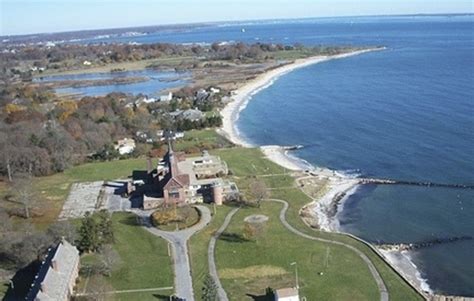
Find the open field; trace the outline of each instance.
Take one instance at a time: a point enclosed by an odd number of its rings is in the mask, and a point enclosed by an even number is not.
[[[372,261],[383,278],[389,291],[391,300],[422,300],[422,298],[408,285],[376,254],[367,246],[347,236],[336,234],[317,231],[308,227],[301,219],[299,215],[300,208],[311,201],[302,191],[295,186],[293,178],[287,175],[281,175],[284,171],[281,167],[264,158],[259,149],[254,149],[232,148],[233,149],[217,150],[213,153],[221,156],[227,163],[234,176],[233,177],[240,189],[244,190],[255,176],[264,180],[269,188],[282,188],[280,189],[271,189],[271,197],[288,201],[290,205],[286,216],[289,223],[294,227],[303,232],[313,236],[332,239],[344,242],[354,246],[365,253]],[[346,266],[346,273],[351,274],[353,265]],[[323,243],[316,243],[309,241],[308,245],[313,243],[327,247],[327,246],[334,247]],[[220,244],[217,244],[217,251],[219,255],[220,250]],[[361,259],[357,257],[356,261],[361,262]],[[222,268],[218,263],[218,269]],[[332,285],[339,285],[337,282]],[[245,267],[243,262],[241,267]],[[352,252],[348,250],[344,252]],[[267,256],[263,254],[259,256]],[[255,264],[259,264],[257,260]]]
[[[93,66],[86,68],[64,71],[46,70],[45,72],[35,75],[38,77],[50,75],[67,75],[78,74],[101,73],[105,73],[110,72],[114,69],[122,69],[125,71],[131,71],[140,70],[144,69],[148,67],[174,67],[184,63],[200,60],[196,57],[189,56],[185,57],[174,56],[176,57],[166,57],[154,59],[150,59],[130,62],[126,62],[114,63],[103,65],[97,66]]]
[[[193,130],[185,132],[184,138],[176,141],[174,145],[174,150],[179,151],[191,150],[192,148],[199,149],[206,149],[208,150],[218,148],[223,148],[233,146],[230,142],[221,136],[216,133],[215,130],[209,129],[205,129],[203,130]]]
[[[64,202],[69,192],[72,183],[83,182],[88,182],[104,180],[111,180],[121,178],[128,178],[134,169],[146,169],[146,161],[142,157],[137,159],[133,159],[88,163],[70,168],[62,173],[58,173],[50,176],[33,178],[32,183],[33,189],[37,196],[38,200],[35,206],[40,209],[42,216],[36,217],[32,219],[33,223],[41,228],[47,226],[57,218],[62,208]],[[0,188],[0,198],[8,193],[8,187],[3,182]]]
[[[210,238],[223,222],[225,217],[232,209],[232,207],[226,206],[221,206],[216,208],[216,214],[212,218],[211,222],[201,231],[193,235],[188,242],[191,268],[193,281],[193,286],[196,300],[201,300],[201,294],[200,294],[205,276],[209,273],[207,252]],[[213,208],[209,204],[209,208],[213,213]]]
[[[172,259],[168,255],[167,243],[166,241],[151,234],[137,225],[135,215],[127,213],[113,213],[113,224],[115,237],[116,241],[113,246],[120,256],[120,261],[110,277],[104,277],[114,290],[135,290],[174,286],[174,277],[172,267]],[[157,291],[130,293],[114,294],[112,300],[157,300],[157,295],[164,295],[168,296],[172,294],[173,290],[167,290],[163,291]],[[97,255],[84,255],[81,261],[82,266],[97,260]],[[86,278],[82,278],[77,291],[81,293],[86,282]]]
[[[379,296],[377,287],[365,263],[354,253],[341,246],[335,246],[311,241],[293,234],[283,227],[278,217],[281,208],[281,204],[263,203],[260,208],[243,208],[233,218],[229,226],[217,243],[216,253],[218,272],[224,275],[231,274],[231,277],[225,277],[221,279],[230,300],[253,300],[249,295],[260,296],[265,295],[265,288],[270,287],[275,289],[295,286],[294,268],[289,264],[297,261],[299,277],[300,294],[311,300],[377,300]],[[265,232],[255,241],[248,241],[242,239],[244,223],[244,218],[253,214],[263,214],[269,217]],[[256,268],[244,274],[231,272],[252,268]],[[237,239],[229,239],[225,237],[237,237]]]

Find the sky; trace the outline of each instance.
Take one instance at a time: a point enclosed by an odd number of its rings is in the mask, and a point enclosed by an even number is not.
[[[373,15],[452,13],[473,13],[473,0],[315,0],[114,0],[0,0],[0,35],[12,35],[36,33],[140,26],[169,24],[192,23],[215,21],[229,21],[267,19],[319,17]]]

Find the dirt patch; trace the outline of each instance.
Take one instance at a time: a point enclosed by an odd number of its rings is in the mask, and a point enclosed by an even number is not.
[[[252,266],[244,268],[234,269],[229,268],[220,270],[219,273],[220,278],[225,279],[230,279],[243,278],[247,279],[269,277],[287,275],[289,273],[283,268],[275,266],[265,265],[255,265],[257,266]]]

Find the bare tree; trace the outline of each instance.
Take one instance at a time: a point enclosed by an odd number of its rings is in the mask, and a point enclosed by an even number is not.
[[[104,245],[101,249],[100,251],[101,255],[101,273],[105,276],[110,277],[112,273],[119,265],[121,261],[121,258],[117,251],[110,245]]]
[[[257,205],[259,208],[260,206],[261,201],[269,196],[269,192],[265,182],[259,179],[257,179],[251,183],[249,187],[249,191],[250,195]]]
[[[31,208],[34,203],[36,199],[33,189],[32,184],[31,178],[27,177],[18,178],[13,182],[12,189],[18,203],[23,204],[25,217],[28,219],[31,217]]]
[[[78,238],[77,227],[70,222],[68,221],[58,221],[49,226],[47,233],[55,242],[58,242],[63,238],[70,242],[75,242]]]
[[[2,208],[0,208],[0,222],[1,220],[0,227],[0,238],[1,238],[6,235],[12,231],[13,227],[10,217],[6,211]]]

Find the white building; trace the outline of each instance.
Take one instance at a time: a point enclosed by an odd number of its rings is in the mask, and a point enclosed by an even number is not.
[[[212,87],[209,89],[211,93],[215,94],[220,93],[220,89],[218,88]]]
[[[275,301],[300,301],[298,291],[296,288],[283,288],[281,289],[277,289],[275,292]]]
[[[172,92],[168,92],[167,94],[160,95],[159,99],[161,100],[159,101],[171,101],[173,97],[173,96]]]
[[[115,149],[118,150],[119,154],[122,155],[128,154],[132,153],[136,146],[135,142],[133,139],[127,138],[123,138],[125,139],[118,140],[116,146],[115,144]]]
[[[88,66],[92,65],[93,64],[89,61],[85,60],[83,63],[83,65]]]

